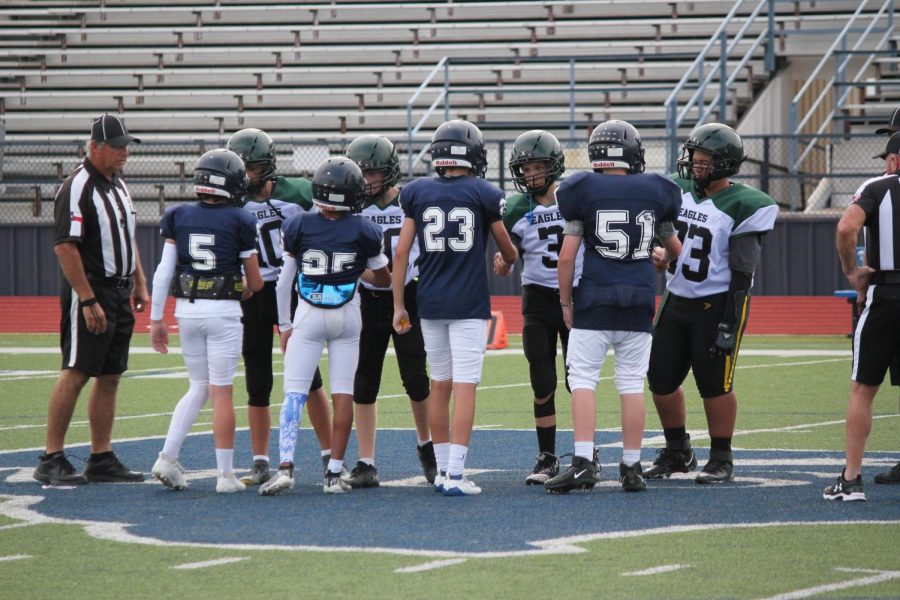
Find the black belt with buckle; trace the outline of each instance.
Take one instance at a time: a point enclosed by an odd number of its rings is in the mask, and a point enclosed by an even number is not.
[[[106,277],[100,278],[88,277],[88,281],[92,284],[98,285],[104,287],[111,287],[121,289],[130,288],[132,284],[132,277],[124,277],[115,276],[111,277]]]

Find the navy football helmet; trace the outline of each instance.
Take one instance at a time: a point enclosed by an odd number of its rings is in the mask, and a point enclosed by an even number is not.
[[[247,180],[245,166],[242,160],[235,152],[222,148],[209,150],[201,156],[194,169],[194,190],[196,194],[213,196],[227,199],[237,205],[242,205],[247,192]]]
[[[357,212],[362,208],[366,189],[365,179],[359,166],[349,158],[341,156],[327,158],[317,168],[312,179],[312,188],[313,200],[320,209]]]
[[[473,124],[463,120],[456,119],[446,122],[439,126],[433,135],[430,148],[432,163],[439,175],[442,175],[444,167],[462,167],[471,169],[475,177],[483,177],[487,167],[487,159],[482,132]]]
[[[261,130],[253,128],[247,128],[236,132],[232,135],[227,143],[227,149],[232,151],[239,155],[247,167],[262,165],[263,169],[258,177],[249,182],[247,191],[251,194],[256,194],[268,180],[274,177],[276,169],[276,150],[274,142],[268,134]]]
[[[625,168],[632,174],[643,173],[645,166],[644,151],[638,130],[629,123],[621,120],[609,120],[598,125],[593,131],[589,139],[588,150],[592,168],[596,171],[607,168]]]
[[[544,195],[552,184],[557,181],[565,170],[565,157],[558,139],[551,133],[541,130],[531,130],[522,134],[515,140],[508,164],[515,187],[521,192],[530,192],[538,197]],[[532,162],[545,162],[547,167],[543,175],[543,185],[538,188],[534,186],[534,180],[540,177],[526,177],[522,170],[522,166]]]

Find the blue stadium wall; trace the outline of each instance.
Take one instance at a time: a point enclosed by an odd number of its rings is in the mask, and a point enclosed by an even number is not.
[[[848,286],[841,272],[835,249],[834,238],[837,217],[789,217],[779,219],[773,232],[767,235],[763,244],[762,263],[755,280],[754,291],[755,295],[792,296],[832,295],[834,291]],[[58,293],[60,276],[53,248],[53,225],[0,225],[0,248],[5,266],[3,270],[5,276],[0,278],[0,296],[31,296],[54,295]],[[157,225],[143,224],[138,226],[138,241],[145,271],[149,280],[158,261],[162,245]],[[510,278],[490,277],[491,295],[518,295],[521,289],[518,272]],[[488,255],[493,255],[493,247]]]

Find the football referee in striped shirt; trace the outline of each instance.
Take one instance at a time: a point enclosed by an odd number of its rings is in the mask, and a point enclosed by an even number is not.
[[[91,482],[143,482],[144,474],[131,471],[118,460],[111,448],[111,435],[115,414],[116,392],[121,374],[126,370],[130,343],[134,325],[133,311],[143,311],[149,300],[145,276],[142,269],[135,238],[135,215],[130,194],[120,174],[128,158],[128,143],[141,141],[129,134],[123,121],[114,115],[104,114],[93,122],[87,156],[61,186],[55,200],[55,250],[63,275],[60,292],[62,369],[50,399],[45,452],[33,474],[36,480],[52,485],[70,485]],[[64,439],[80,392],[91,376],[95,378],[90,394],[88,413],[91,433],[91,455],[82,474],[78,474],[64,454]]]

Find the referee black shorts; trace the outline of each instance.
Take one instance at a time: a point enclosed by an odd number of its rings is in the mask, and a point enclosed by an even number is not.
[[[107,330],[99,335],[89,333],[77,296],[68,284],[64,282],[60,295],[60,300],[62,315],[60,324],[62,359],[62,369],[75,369],[93,377],[120,374],[127,370],[130,343],[135,321],[131,306],[131,286],[121,287],[94,285],[94,292],[99,304],[105,313],[107,321]]]
[[[869,286],[864,308],[860,315],[854,335],[852,372],[851,379],[861,384],[873,386],[881,385],[893,358],[900,355],[900,285],[887,285],[881,284]]]

